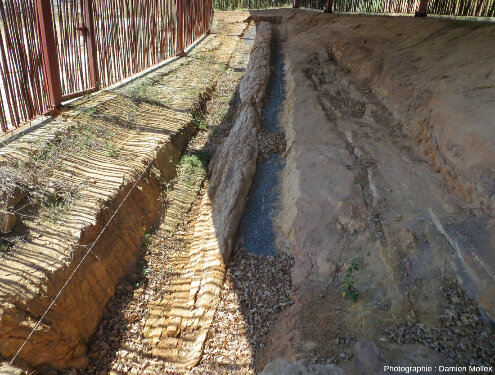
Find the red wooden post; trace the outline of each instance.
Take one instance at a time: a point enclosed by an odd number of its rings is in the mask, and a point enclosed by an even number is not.
[[[93,10],[93,0],[84,0],[84,24],[86,33],[87,41],[88,60],[89,74],[90,81],[92,88],[99,89],[99,75],[98,68],[97,51],[95,29],[94,25]]]
[[[333,11],[333,0],[327,0],[326,7],[324,11],[324,13],[332,13]]]
[[[184,33],[183,35],[184,29],[184,13],[183,0],[177,0],[177,51],[177,55],[183,55],[184,53]]]
[[[300,0],[294,0],[293,3],[293,8],[299,8]]]
[[[423,17],[427,16],[427,6],[428,0],[420,0],[420,2],[418,10],[415,14],[416,17]]]
[[[45,83],[47,87],[51,108],[53,113],[57,113],[62,100],[62,89],[61,85],[60,72],[57,49],[55,40],[51,8],[49,0],[36,0],[36,9],[42,47],[43,63],[43,69],[45,77]]]

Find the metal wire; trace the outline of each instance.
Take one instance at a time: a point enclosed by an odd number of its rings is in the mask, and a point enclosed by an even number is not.
[[[152,159],[144,170],[141,174],[136,180],[133,185],[117,208],[113,214],[107,222],[95,240],[91,245],[81,260],[63,285],[31,331],[23,343],[9,363],[12,366],[15,360],[18,356],[22,350],[41,324],[44,319],[71,280],[87,257],[92,251],[94,247],[98,242],[101,237],[115,217],[129,196],[134,190],[138,183],[149,170],[154,160]]]

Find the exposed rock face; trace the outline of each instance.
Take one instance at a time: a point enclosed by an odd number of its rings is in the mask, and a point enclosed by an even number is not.
[[[258,28],[256,40],[252,48],[250,55],[249,63],[239,89],[240,97],[242,102],[250,103],[259,113],[263,105],[271,69],[270,61],[271,55],[272,25],[267,22],[261,22]]]
[[[284,11],[262,13],[288,16],[281,22],[286,37],[287,95],[282,122],[287,135],[287,159],[281,190],[283,209],[277,219],[277,226],[289,243],[295,263],[292,273],[294,305],[283,313],[265,350],[273,356],[295,360],[304,359],[326,363],[336,360],[344,367],[350,367],[354,343],[361,338],[421,344],[445,353],[458,364],[473,352],[449,343],[467,340],[476,348],[477,364],[492,358],[493,330],[477,309],[479,305],[490,318],[495,318],[495,242],[490,194],[481,197],[474,188],[487,177],[493,181],[495,168],[493,153],[495,132],[489,124],[495,115],[489,92],[495,85],[493,73],[493,54],[489,53],[495,28],[492,24],[455,23],[433,20],[316,14],[306,11]],[[463,330],[442,341],[455,318],[447,319],[453,300],[461,301],[475,323],[459,323]],[[412,326],[418,333],[423,328],[432,334],[388,335],[383,334],[384,327],[400,331],[403,325]],[[355,300],[344,298],[342,290],[347,272],[352,272],[354,280],[348,287],[356,292]],[[469,69],[470,83],[461,77],[460,70]],[[490,337],[485,343],[477,343],[477,336]],[[356,271],[349,271],[354,260],[360,265]],[[481,58],[479,65],[472,58],[473,53]],[[452,117],[465,118],[462,125]],[[419,345],[409,349],[420,354]],[[466,294],[458,293],[457,282]]]
[[[307,364],[302,361],[292,363],[280,358],[276,358],[273,362],[268,363],[260,375],[280,375],[284,374],[299,375],[346,375],[348,373],[338,366],[332,365]]]
[[[420,374],[428,374],[432,373],[426,369],[421,370],[421,367],[449,366],[449,360],[441,354],[421,345],[396,345],[392,344],[384,345],[377,344],[370,340],[362,340],[357,342],[354,348],[354,369],[356,374],[365,375],[379,375],[384,373],[385,366],[395,367],[406,366],[418,367],[420,371],[414,372]],[[395,372],[389,370],[390,374]]]
[[[251,180],[255,172],[258,153],[257,134],[260,128],[260,122],[261,110],[270,74],[270,46],[272,35],[271,23],[262,22],[259,26],[246,71],[240,86],[241,105],[237,115],[235,124],[226,140],[216,153],[212,163],[211,181],[208,191],[212,204],[213,220],[217,238],[221,252],[226,261],[229,257],[231,252],[236,231],[245,206],[245,201],[251,185]]]

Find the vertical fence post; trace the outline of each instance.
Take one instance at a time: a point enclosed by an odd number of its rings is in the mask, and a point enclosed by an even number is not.
[[[57,108],[61,105],[62,97],[62,91],[58,55],[53,26],[53,19],[51,9],[51,5],[49,0],[37,0],[35,2],[42,47],[43,61],[43,69],[45,76],[45,83],[47,87],[52,113],[55,114],[59,112]]]
[[[300,7],[299,3],[300,5],[300,0],[293,0],[293,8],[298,8]]]
[[[86,31],[88,58],[89,77],[92,88],[99,89],[99,75],[98,68],[97,51],[95,29],[94,25],[93,10],[93,0],[84,0],[84,23]]]
[[[327,0],[326,5],[326,9],[325,7],[324,13],[332,13],[333,11],[333,0]]]
[[[184,53],[184,11],[183,0],[177,0],[177,51],[177,55],[183,55]]]
[[[207,19],[207,32],[209,35],[211,31],[210,26],[211,28],[211,22],[213,14],[213,0],[209,0],[208,3],[208,11],[206,15]]]
[[[415,14],[416,17],[426,17],[427,15],[427,8],[428,0],[420,0],[420,2],[418,10]]]

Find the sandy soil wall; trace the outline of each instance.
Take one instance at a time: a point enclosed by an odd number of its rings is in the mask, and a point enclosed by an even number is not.
[[[134,268],[143,237],[151,228],[161,212],[166,187],[176,174],[175,169],[185,146],[198,127],[198,114],[222,70],[222,64],[213,65],[210,60],[215,58],[222,63],[230,58],[238,36],[224,42],[210,35],[198,49],[202,51],[214,51],[214,56],[205,58],[185,57],[123,87],[85,98],[63,111],[62,115],[45,125],[3,147],[0,151],[0,170],[29,176],[28,198],[12,209],[19,213],[19,222],[6,237],[13,244],[0,254],[0,356],[11,359],[115,212],[119,210],[65,289],[21,352],[18,358],[20,365],[24,361],[34,366],[48,364],[56,368],[85,367],[88,361],[87,345],[119,280]],[[52,201],[45,202],[45,194],[59,186],[74,188],[65,195],[67,203],[56,196]]]
[[[69,366],[83,367],[87,364],[86,345],[101,317],[107,300],[112,296],[116,283],[134,267],[138,249],[145,231],[149,230],[161,211],[161,206],[158,201],[163,191],[163,182],[171,180],[175,174],[175,165],[180,158],[182,149],[194,131],[194,125],[189,121],[157,150],[150,168],[144,169],[146,162],[125,179],[121,179],[121,187],[115,197],[104,202],[93,223],[82,228],[76,245],[67,238],[45,232],[34,244],[40,251],[32,245],[28,254],[22,252],[11,258],[3,259],[2,270],[12,276],[2,284],[2,303],[0,311],[0,353],[7,358],[14,355],[54,297],[62,287],[115,212],[120,208],[92,250],[33,336],[22,350],[20,357],[35,365],[47,363],[60,368]],[[37,259],[42,256],[47,245],[53,247],[53,251],[59,254],[57,258],[46,258],[51,263],[45,270]],[[15,273],[16,265],[24,272],[29,272],[29,266],[38,268],[32,275],[28,283],[24,273]],[[65,246],[73,247],[72,251],[65,256]],[[72,212],[75,221],[81,212]],[[15,282],[13,274],[22,278]]]

